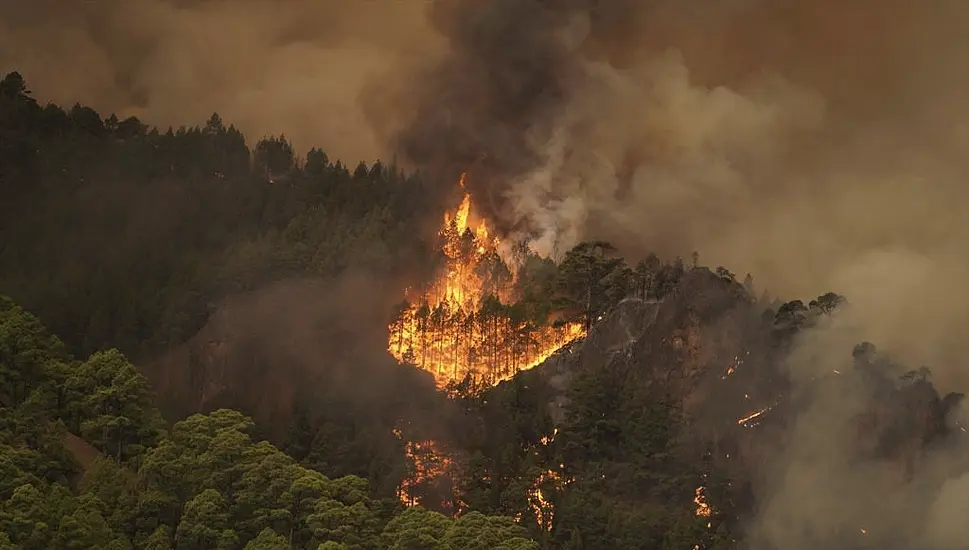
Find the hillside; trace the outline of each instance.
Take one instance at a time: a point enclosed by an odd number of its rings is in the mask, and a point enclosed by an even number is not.
[[[701,268],[686,272],[674,292],[660,300],[627,299],[597,322],[586,339],[564,349],[534,370],[487,392],[480,406],[487,434],[475,444],[504,437],[528,437],[521,424],[510,430],[502,425],[508,403],[524,403],[534,417],[543,417],[554,441],[536,465],[572,483],[549,485],[557,518],[549,536],[565,547],[580,533],[584,544],[596,547],[661,547],[681,528],[705,548],[729,547],[728,538],[743,532],[743,548],[956,548],[949,542],[931,542],[939,522],[949,521],[941,507],[967,471],[965,459],[969,450],[962,394],[939,395],[931,383],[929,369],[911,370],[891,361],[868,342],[813,354],[815,376],[803,377],[799,354],[812,332],[823,331],[844,304],[842,298],[826,294],[805,307],[800,301],[783,304],[776,312],[753,300],[738,283]],[[504,477],[509,467],[523,475],[529,468],[528,446],[515,460],[484,458],[491,478]],[[667,520],[656,523],[657,510],[674,510],[677,503],[694,511],[700,525]],[[590,516],[589,499],[596,503],[596,516]]]
[[[604,241],[581,241],[552,260],[502,232],[474,203],[475,172],[406,173],[394,163],[346,164],[315,148],[300,157],[284,137],[268,136],[253,144],[215,113],[202,127],[162,130],[76,106],[38,105],[20,74],[10,73],[0,86],[0,295],[0,363],[0,529],[0,548],[355,549],[748,550],[961,550],[964,537],[952,515],[966,470],[967,446],[962,394],[939,395],[930,368],[902,365],[842,324],[851,300],[830,291],[812,300],[779,301],[759,291],[751,274],[740,282],[724,267],[647,254],[641,259]]]
[[[166,430],[150,400],[147,382],[116,349],[99,352],[81,362],[68,357],[58,339],[49,335],[36,318],[4,298],[0,300],[0,434],[0,549],[85,548],[207,549],[220,548],[272,549],[293,548],[401,548],[420,540],[421,547],[446,549],[499,547],[522,550],[537,547],[511,519],[470,514],[455,520],[417,508],[404,509],[397,501],[371,498],[367,481],[351,475],[332,479],[302,466],[269,443],[252,439],[253,422],[241,413],[227,409],[187,417]]]

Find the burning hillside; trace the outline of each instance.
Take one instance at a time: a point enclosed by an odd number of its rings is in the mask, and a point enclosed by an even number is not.
[[[499,239],[490,234],[485,221],[476,216],[472,208],[470,194],[465,191],[461,202],[455,210],[445,214],[439,237],[445,265],[437,279],[419,289],[409,289],[389,328],[389,352],[400,362],[413,364],[431,373],[440,387],[469,378],[479,384],[492,385],[539,364],[560,347],[584,334],[582,323],[549,324],[546,318],[539,318],[514,305],[516,278],[520,265],[515,261],[506,262],[499,253]],[[465,175],[459,181],[463,191],[465,185]]]

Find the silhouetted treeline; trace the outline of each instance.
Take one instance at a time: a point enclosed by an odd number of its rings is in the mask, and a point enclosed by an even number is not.
[[[432,208],[418,178],[379,162],[348,167],[315,148],[299,160],[284,136],[264,138],[250,151],[242,134],[215,115],[202,127],[159,130],[132,118],[103,117],[85,106],[38,105],[20,74],[11,72],[0,81],[0,281],[0,289],[42,316],[72,351],[85,355],[103,347],[118,347],[138,358],[186,340],[203,324],[213,304],[227,294],[255,287],[264,281],[295,275],[329,275],[357,263],[388,273],[422,254],[419,236]]]

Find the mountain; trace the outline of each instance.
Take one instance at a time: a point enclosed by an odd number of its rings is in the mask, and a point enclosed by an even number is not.
[[[578,531],[584,548],[622,547],[630,528],[617,518],[629,512],[616,503],[635,504],[632,517],[649,524],[657,507],[674,502],[694,507],[702,531],[691,535],[703,542],[703,528],[722,533],[743,534],[750,548],[948,548],[930,538],[933,502],[966,471],[967,438],[959,393],[940,396],[929,380],[929,370],[910,370],[892,362],[867,342],[839,349],[812,350],[816,333],[830,331],[844,300],[825,294],[806,307],[799,302],[784,303],[777,313],[754,300],[739,283],[702,268],[686,271],[673,292],[659,300],[626,299],[600,319],[585,339],[562,349],[540,366],[488,392],[489,401],[538,401],[552,425],[562,464],[550,466],[574,483],[560,488],[558,507],[566,510],[585,490],[607,503],[601,528],[589,536],[589,515],[561,516],[549,536],[566,547]],[[581,490],[582,479],[604,475],[602,483]],[[668,537],[638,531],[658,545],[670,544]],[[811,375],[804,374],[803,354],[812,351]],[[711,547],[728,543],[723,538],[699,543]]]
[[[381,163],[346,165],[313,148],[301,159],[283,137],[266,137],[249,147],[243,134],[214,115],[201,127],[161,130],[77,106],[38,105],[19,73],[0,81],[0,291],[17,301],[0,301],[0,522],[0,548],[291,548],[463,548],[783,550],[815,549],[961,550],[969,536],[957,511],[964,508],[967,421],[961,393],[939,394],[929,368],[901,365],[874,343],[859,341],[849,322],[853,305],[832,291],[805,302],[756,299],[752,276],[739,283],[729,271],[650,255],[634,263],[606,241],[580,242],[553,261],[497,233],[473,202],[476,175],[445,174],[440,182]]]

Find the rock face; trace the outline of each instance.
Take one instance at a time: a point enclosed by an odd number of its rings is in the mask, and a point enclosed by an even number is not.
[[[769,367],[769,343],[760,314],[739,284],[725,281],[704,268],[686,272],[673,295],[659,301],[625,300],[596,324],[585,339],[565,348],[538,367],[550,385],[559,391],[551,407],[553,418],[561,419],[569,379],[574,373],[593,368],[609,368],[635,371],[641,379],[663,386],[664,392],[682,404],[684,414],[689,418],[709,420],[719,424],[735,424],[736,419],[751,411],[755,404],[776,398],[776,378]]]
[[[926,475],[926,463],[937,459],[937,448],[951,446],[953,437],[964,435],[963,427],[950,419],[961,398],[954,395],[942,400],[930,382],[917,378],[899,379],[904,370],[887,364],[872,368],[852,360],[852,350],[825,350],[825,355],[843,357],[845,366],[821,376],[792,381],[787,365],[788,353],[801,336],[782,320],[764,315],[765,304],[756,304],[739,283],[723,279],[703,268],[686,272],[673,294],[657,302],[626,300],[599,321],[584,340],[569,345],[536,369],[552,392],[548,407],[554,422],[562,422],[568,409],[568,388],[575,375],[594,369],[616,369],[634,384],[655,388],[679,409],[684,429],[683,460],[700,460],[700,453],[709,453],[716,468],[734,481],[736,511],[751,526],[773,512],[771,521],[810,532],[848,521],[866,522],[875,532],[879,513],[888,517],[899,512],[882,507],[877,501],[879,492],[898,494],[940,483],[936,470]],[[868,509],[854,518],[812,518],[813,523],[798,524],[800,516],[763,508],[766,497],[791,500],[790,507],[827,490],[842,506]],[[784,481],[789,476],[821,476],[813,487]],[[900,526],[881,522],[882,538],[900,534]],[[783,547],[776,537],[765,535],[761,548]],[[834,497],[853,486],[856,495]],[[857,537],[860,531],[852,528],[848,537]]]

